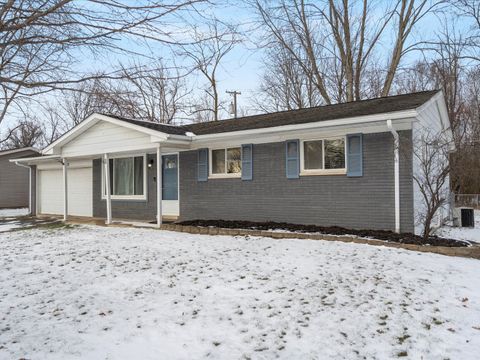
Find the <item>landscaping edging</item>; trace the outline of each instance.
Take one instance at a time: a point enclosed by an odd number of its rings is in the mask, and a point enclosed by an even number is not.
[[[337,241],[372,245],[406,249],[414,251],[435,253],[450,256],[456,256],[468,258],[480,259],[480,246],[462,247],[426,246],[388,242],[380,240],[368,239],[351,236],[335,236],[323,234],[294,233],[292,232],[279,232],[260,230],[240,229],[236,229],[209,227],[188,226],[176,224],[162,224],[161,229],[170,231],[183,232],[193,234],[218,235],[239,236],[257,236],[268,237],[276,239],[305,239],[316,240]]]

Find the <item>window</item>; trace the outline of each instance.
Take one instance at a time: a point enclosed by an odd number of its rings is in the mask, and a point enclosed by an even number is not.
[[[237,148],[217,149],[211,150],[211,175],[214,177],[231,176],[233,177],[240,176],[242,167],[241,162],[241,147],[236,147]]]
[[[304,174],[315,173],[345,173],[345,138],[337,138],[335,139],[328,139],[320,140],[304,141],[302,151],[303,158],[302,165],[302,171]]]
[[[145,156],[138,156],[134,157],[116,158],[109,160],[110,178],[110,188],[112,199],[145,199],[145,183],[146,177],[145,160]],[[103,196],[105,197],[106,193],[106,186],[104,186]],[[102,176],[102,181],[104,184],[104,176]]]

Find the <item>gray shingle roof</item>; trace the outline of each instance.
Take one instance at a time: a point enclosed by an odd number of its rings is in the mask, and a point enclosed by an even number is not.
[[[345,103],[335,104],[302,109],[255,115],[239,118],[177,126],[161,124],[123,118],[106,114],[105,115],[137,125],[169,134],[179,135],[183,135],[187,132],[192,132],[197,135],[203,135],[265,128],[288,125],[303,124],[313,122],[323,121],[378,114],[415,109],[429,100],[438,90],[428,91],[370,99]]]

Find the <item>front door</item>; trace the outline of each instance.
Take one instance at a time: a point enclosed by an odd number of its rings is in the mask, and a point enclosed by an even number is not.
[[[162,211],[163,215],[170,216],[179,216],[179,200],[178,173],[178,154],[174,154],[170,155],[162,155]]]

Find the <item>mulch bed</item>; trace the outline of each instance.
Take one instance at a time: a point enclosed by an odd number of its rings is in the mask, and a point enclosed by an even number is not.
[[[409,233],[402,233],[398,234],[392,231],[374,230],[354,230],[335,226],[327,227],[312,225],[304,225],[274,222],[261,222],[239,221],[217,220],[192,220],[177,223],[180,225],[190,226],[211,227],[235,229],[241,229],[262,230],[266,231],[271,230],[283,230],[291,232],[310,233],[318,233],[328,235],[351,235],[361,237],[381,240],[406,244],[438,246],[453,247],[465,247],[469,245],[466,242],[434,236],[431,236],[426,243],[422,237]]]

